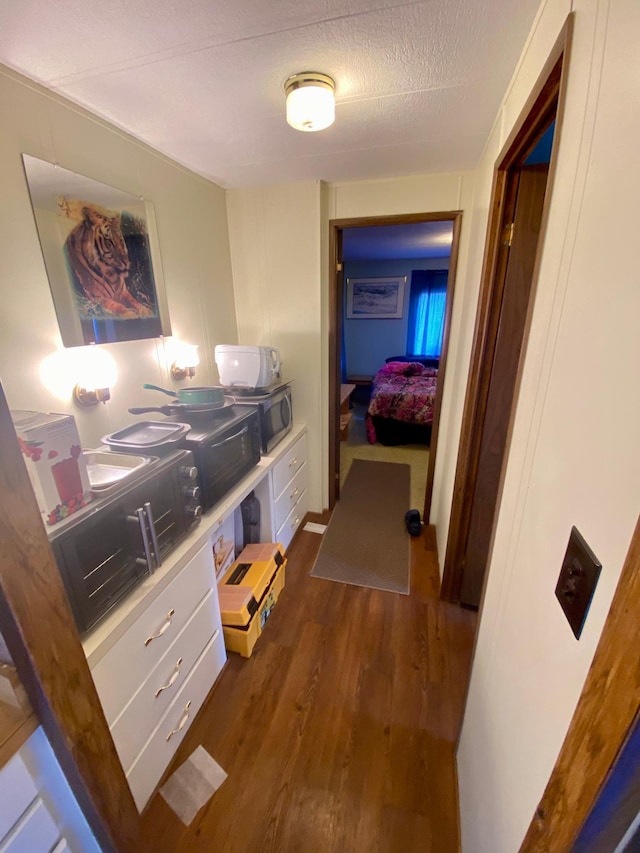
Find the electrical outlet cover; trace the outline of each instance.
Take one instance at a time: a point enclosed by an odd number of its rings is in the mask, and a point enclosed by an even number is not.
[[[580,637],[602,567],[600,562],[575,526],[572,529],[555,591],[556,596],[576,638]]]

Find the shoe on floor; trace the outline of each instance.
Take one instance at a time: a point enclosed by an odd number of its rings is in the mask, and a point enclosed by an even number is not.
[[[422,527],[420,519],[420,515],[419,511],[415,509],[410,509],[405,515],[405,521],[407,529],[410,535],[416,537],[420,535]]]

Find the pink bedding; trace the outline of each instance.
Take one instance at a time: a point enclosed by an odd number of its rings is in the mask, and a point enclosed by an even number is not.
[[[371,397],[366,417],[367,438],[370,443],[376,443],[377,439],[374,424],[372,420],[373,416],[392,418],[399,421],[428,425],[432,423],[437,380],[437,369],[425,366],[416,362],[388,362],[376,374],[373,381]]]

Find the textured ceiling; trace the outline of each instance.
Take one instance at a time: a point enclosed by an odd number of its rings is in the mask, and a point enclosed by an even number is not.
[[[44,3],[39,0],[2,0],[0,7],[0,61],[95,112],[192,169],[226,187],[311,179],[334,181],[475,168],[540,0],[427,0],[399,3],[388,0],[242,0],[108,0],[67,0],[63,3]],[[336,79],[336,124],[315,134],[295,131],[285,123],[283,84],[289,75],[307,70],[321,71]]]

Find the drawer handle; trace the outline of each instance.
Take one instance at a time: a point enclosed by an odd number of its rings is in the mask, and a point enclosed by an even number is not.
[[[299,489],[297,488],[296,487],[292,493],[290,493],[290,499],[292,499],[296,497],[299,493]]]
[[[156,698],[165,690],[171,687],[174,683],[179,675],[180,669],[183,659],[181,656],[176,663],[174,670],[168,682],[164,685],[159,688],[155,693]]]
[[[177,727],[168,733],[166,737],[166,741],[169,741],[172,737],[183,729],[187,722],[189,717],[189,711],[191,704],[191,700],[189,700],[186,705],[183,711],[182,716],[179,723]]]
[[[292,528],[299,524],[300,519],[296,515],[296,518],[291,522],[291,526]]]
[[[296,465],[298,461],[296,456],[290,461],[289,466],[290,467],[292,467]]]
[[[176,610],[172,608],[168,613],[165,622],[157,633],[150,636],[146,639],[144,645],[147,646],[154,640],[162,636],[166,631],[169,627],[172,621],[175,611]]]

